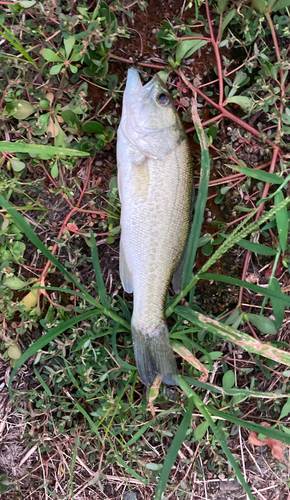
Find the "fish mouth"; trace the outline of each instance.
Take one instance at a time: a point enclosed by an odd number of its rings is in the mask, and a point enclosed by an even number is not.
[[[141,80],[138,70],[134,67],[130,67],[128,71],[127,79],[124,97],[128,100],[132,102],[137,99],[141,99],[150,94],[153,87],[158,83],[160,83],[160,79],[158,75],[159,74],[155,74],[153,78],[143,86]]]

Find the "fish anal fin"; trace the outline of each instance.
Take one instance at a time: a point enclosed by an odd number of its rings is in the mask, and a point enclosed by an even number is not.
[[[119,266],[120,275],[122,283],[124,290],[128,293],[133,293],[133,277],[127,262],[125,252],[122,244],[122,240],[121,238],[120,247],[120,255],[119,257],[120,261]]]

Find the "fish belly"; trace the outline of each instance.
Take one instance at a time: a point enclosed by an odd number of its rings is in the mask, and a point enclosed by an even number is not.
[[[134,160],[127,162],[119,171],[119,182],[122,186],[121,238],[122,258],[126,263],[134,296],[134,306],[132,320],[132,334],[137,365],[141,378],[146,385],[150,385],[157,374],[167,383],[176,383],[178,375],[175,360],[170,347],[169,336],[164,317],[165,298],[170,279],[184,251],[189,229],[191,197],[193,181],[191,160],[187,141],[185,140],[161,160],[140,157],[138,165]],[[156,352],[161,344],[162,349],[157,356]]]

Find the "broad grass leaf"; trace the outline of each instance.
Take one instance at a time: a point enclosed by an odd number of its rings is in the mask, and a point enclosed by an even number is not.
[[[222,385],[224,389],[230,389],[234,386],[235,382],[235,376],[233,371],[232,370],[228,370],[223,376],[222,383]]]
[[[259,244],[245,239],[241,239],[236,243],[240,246],[254,253],[262,255],[271,256],[275,256],[277,253],[277,251],[265,245]]]
[[[227,276],[211,273],[201,273],[199,276],[200,279],[214,280],[230,284],[236,286],[241,286],[266,297],[277,299],[284,303],[288,308],[290,305],[290,297],[289,297],[281,292],[267,288],[262,287],[246,281],[245,280],[241,280]]]
[[[41,158],[47,159],[56,156],[54,155],[67,156],[80,156],[85,157],[89,156],[89,153],[72,149],[63,148],[59,148],[54,146],[34,144],[29,144],[17,142],[0,141],[0,151],[3,152],[28,153],[32,155],[37,155]]]
[[[195,259],[196,253],[199,243],[199,238],[204,217],[204,213],[207,197],[210,172],[210,159],[208,145],[209,144],[208,139],[204,131],[196,108],[193,105],[192,111],[195,122],[194,123],[199,140],[201,149],[201,170],[198,194],[195,205],[195,210],[187,247],[186,257],[182,279],[182,289],[184,289],[191,279],[193,266]]]
[[[255,169],[246,167],[244,166],[229,164],[225,165],[234,170],[253,178],[260,180],[264,182],[268,182],[272,184],[282,184],[284,180],[284,179],[280,177],[276,174],[269,173],[262,170]]]
[[[283,322],[285,314],[285,304],[284,304],[279,300],[272,298],[271,297],[271,302],[272,304],[275,321],[278,330],[279,330]],[[274,277],[270,280],[269,285],[269,289],[282,293],[280,285],[277,279],[277,278]]]
[[[196,51],[200,48],[207,44],[208,42],[204,40],[192,39],[194,40],[185,40],[178,43],[176,50],[176,60],[180,63],[183,58],[187,58],[189,57]]]
[[[267,317],[261,315],[257,315],[250,313],[249,312],[246,316],[248,321],[250,321],[255,327],[259,329],[262,333],[270,335],[277,333],[277,327],[275,321]]]
[[[283,254],[285,252],[286,248],[288,233],[288,215],[286,205],[285,207],[278,211],[276,215],[276,219],[278,231],[279,240]],[[276,206],[284,200],[284,196],[282,192],[283,191],[278,191],[275,195],[275,206]]]
[[[212,333],[234,344],[238,345],[248,352],[251,352],[286,365],[290,365],[290,353],[281,350],[276,348],[272,345],[255,339],[251,336],[243,332],[241,332],[233,328],[201,314],[186,307],[177,306],[174,311],[180,316],[196,325],[200,326],[201,328],[205,328]]]

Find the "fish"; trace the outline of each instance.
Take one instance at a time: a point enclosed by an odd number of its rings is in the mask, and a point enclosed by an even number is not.
[[[191,218],[191,203],[193,188],[193,168],[189,145],[183,125],[175,107],[172,98],[165,85],[157,74],[146,84],[142,85],[138,70],[132,66],[128,71],[127,79],[123,100],[121,120],[117,131],[117,151],[118,185],[121,208],[121,218],[120,259],[119,268],[122,285],[126,293],[133,293],[133,311],[131,321],[131,329],[134,352],[138,372],[142,382],[149,387],[157,376],[167,385],[178,385],[178,368],[170,343],[169,332],[165,318],[166,295],[172,276],[178,267],[186,250]]]

